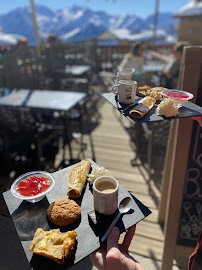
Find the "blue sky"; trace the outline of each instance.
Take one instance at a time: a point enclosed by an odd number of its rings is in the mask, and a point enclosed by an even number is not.
[[[74,5],[84,6],[90,8],[94,10],[101,10],[105,11],[110,14],[120,14],[127,13],[139,15],[141,17],[145,17],[149,15],[154,12],[155,0],[41,0],[35,0],[35,4],[45,5],[52,8],[56,9],[60,9]],[[186,4],[190,2],[190,0],[160,0],[160,11],[167,11],[175,13],[179,9]],[[11,10],[17,7],[30,5],[30,0],[6,0],[2,1],[0,13],[6,13]]]

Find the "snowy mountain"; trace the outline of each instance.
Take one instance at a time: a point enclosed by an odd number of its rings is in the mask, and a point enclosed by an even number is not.
[[[61,10],[56,10],[37,4],[36,9],[39,31],[42,38],[51,33],[56,34],[61,38],[67,41],[73,41],[89,39],[97,36],[106,30],[113,29],[127,29],[131,31],[131,33],[136,34],[144,30],[151,30],[153,23],[153,15],[152,15],[145,19],[140,18],[134,14],[110,15],[102,11],[96,12],[86,8],[75,6]],[[31,12],[29,7],[20,7],[9,12],[9,13],[0,15],[0,26],[5,33],[12,33],[25,36],[29,40],[29,44],[34,44],[34,35]],[[170,34],[176,33],[174,26],[176,19],[174,19],[170,13],[159,13],[159,29],[162,29],[166,31]]]
[[[158,20],[158,28],[161,29],[165,30],[168,34],[172,35],[177,33],[176,27],[175,27],[179,22],[179,20],[174,18],[173,19],[173,14],[166,12],[162,13],[159,13]],[[152,26],[154,19],[154,15],[151,15],[147,17],[145,21],[147,25],[148,25]]]

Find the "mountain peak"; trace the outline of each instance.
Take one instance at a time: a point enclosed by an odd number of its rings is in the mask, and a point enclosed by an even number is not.
[[[148,16],[146,19],[141,18],[133,14],[110,15],[103,11],[93,11],[88,8],[75,5],[69,8],[61,9],[52,9],[43,5],[36,5],[36,10],[38,22],[39,32],[42,38],[49,33],[53,33],[67,41],[74,41],[93,38],[97,36],[107,29],[127,29],[133,33],[137,33],[145,30],[149,30],[152,28],[153,20],[153,15]],[[20,34],[24,36],[29,40],[29,44],[34,44],[34,32],[30,7],[26,6],[23,6],[12,10],[8,14],[0,15],[0,26],[5,33],[9,33]],[[167,25],[169,25],[168,33],[171,34],[174,28],[175,19],[173,19],[171,13],[164,13],[163,16],[160,12],[159,17],[159,26],[165,30]]]

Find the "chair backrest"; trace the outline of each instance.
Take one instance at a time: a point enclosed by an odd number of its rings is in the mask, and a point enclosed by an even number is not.
[[[24,142],[29,141],[36,136],[36,123],[32,113],[29,108],[0,108],[0,122],[1,128],[9,138],[15,139]]]

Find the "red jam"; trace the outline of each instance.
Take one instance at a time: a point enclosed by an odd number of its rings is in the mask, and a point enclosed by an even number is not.
[[[22,195],[23,196],[32,196],[37,195],[45,191],[49,188],[50,184],[50,180],[47,177],[34,175],[35,176],[31,176],[19,182],[16,189],[18,193]]]
[[[166,96],[174,98],[182,99],[186,99],[189,98],[189,95],[184,94],[180,92],[168,92],[167,91]]]

